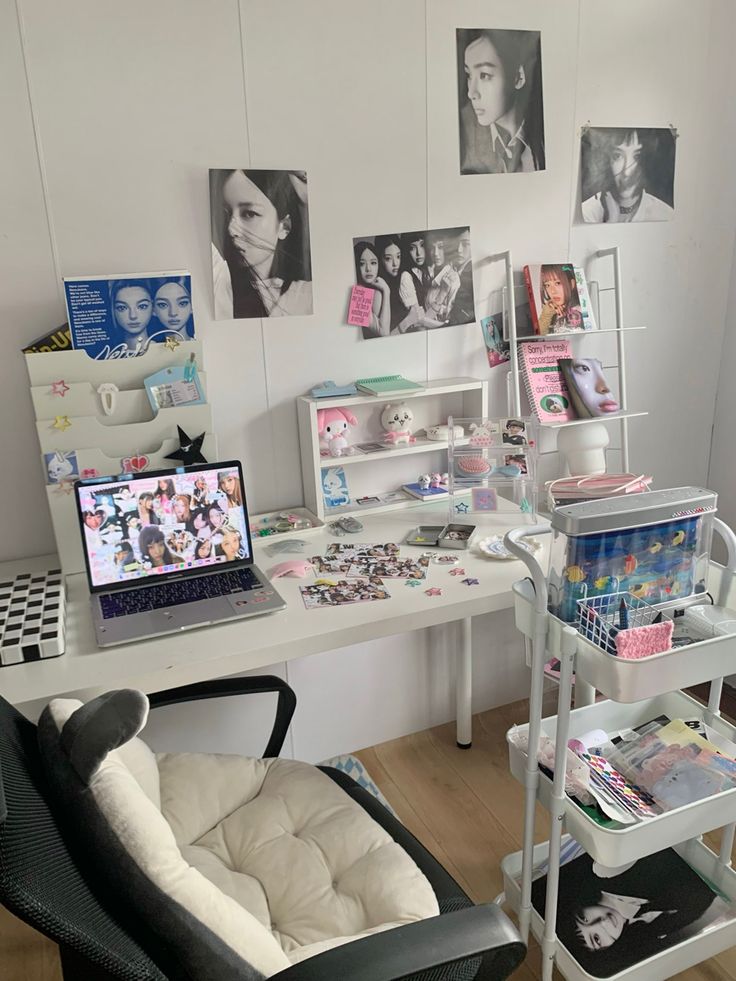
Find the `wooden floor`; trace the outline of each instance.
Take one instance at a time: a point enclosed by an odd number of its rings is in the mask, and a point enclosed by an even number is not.
[[[474,716],[474,742],[471,751],[456,748],[454,723],[445,725],[369,748],[357,753],[403,822],[441,862],[475,901],[491,901],[503,888],[499,862],[507,853],[519,850],[523,805],[522,787],[509,775],[505,734],[510,725],[527,721],[527,704],[520,702]],[[56,947],[0,908],[0,980],[5,981],[62,981]],[[675,977],[681,981],[736,981],[736,947]],[[540,979],[540,955],[535,947],[514,976],[519,981]],[[538,841],[546,838],[546,813],[538,809]]]

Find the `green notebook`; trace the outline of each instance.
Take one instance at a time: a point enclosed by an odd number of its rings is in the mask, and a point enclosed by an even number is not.
[[[423,390],[424,386],[406,379],[401,375],[391,375],[356,380],[355,384],[360,391],[373,395],[386,395],[401,394],[406,392]]]

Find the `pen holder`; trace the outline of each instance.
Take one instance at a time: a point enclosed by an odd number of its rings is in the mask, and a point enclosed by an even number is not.
[[[673,620],[666,612],[627,592],[614,592],[577,601],[577,628],[580,634],[593,644],[610,654],[631,659],[644,657],[670,649],[673,629]]]

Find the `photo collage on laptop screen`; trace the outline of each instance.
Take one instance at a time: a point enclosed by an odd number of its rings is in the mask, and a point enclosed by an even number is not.
[[[249,558],[242,487],[237,467],[175,474],[161,478],[143,476],[118,483],[109,482],[81,487],[78,491],[85,545],[93,586],[101,586],[163,574],[216,565]]]

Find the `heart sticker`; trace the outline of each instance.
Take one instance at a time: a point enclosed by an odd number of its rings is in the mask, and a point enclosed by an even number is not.
[[[121,459],[121,467],[123,472],[140,472],[146,469],[149,465],[150,461],[148,457],[144,455],[138,455]]]

